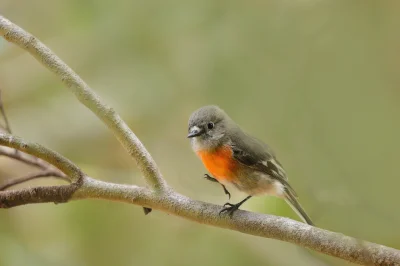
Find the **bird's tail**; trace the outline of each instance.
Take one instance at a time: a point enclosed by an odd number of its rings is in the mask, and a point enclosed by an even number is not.
[[[291,191],[286,189],[285,194],[285,200],[289,205],[304,222],[310,225],[314,226],[314,224],[310,218],[297,200],[296,198]]]

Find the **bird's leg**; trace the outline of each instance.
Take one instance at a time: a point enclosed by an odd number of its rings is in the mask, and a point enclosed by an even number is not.
[[[231,198],[231,194],[230,193],[223,184],[222,184],[216,179],[207,174],[206,175],[205,173],[204,178],[210,181],[219,183],[223,188],[225,194],[228,195],[229,200]]]
[[[224,191],[227,196],[228,194],[228,198],[230,201],[231,195],[230,193],[223,184],[220,185],[222,186]]]
[[[226,212],[231,216],[237,210],[238,210],[241,205],[253,196],[248,196],[243,200],[236,204],[226,203],[222,206],[224,207],[219,213],[220,215],[225,212]]]

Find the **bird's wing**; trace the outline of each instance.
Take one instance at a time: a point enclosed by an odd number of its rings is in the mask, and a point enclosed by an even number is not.
[[[267,174],[272,178],[280,182],[288,190],[296,197],[296,194],[294,190],[290,185],[287,180],[288,180],[285,172],[282,166],[276,158],[274,153],[268,145],[261,141],[255,138],[250,136],[243,132],[237,131],[239,132],[235,132],[236,136],[231,139],[231,145],[233,152],[233,156],[236,160],[242,164],[255,170]]]

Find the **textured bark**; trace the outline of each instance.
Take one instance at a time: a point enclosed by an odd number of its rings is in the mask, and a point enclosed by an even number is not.
[[[83,80],[48,48],[36,38],[0,15],[0,36],[26,50],[45,66],[59,77],[75,95],[78,99],[102,120],[107,125],[127,151],[136,161],[150,187],[148,188],[102,182],[88,177],[73,163],[59,154],[35,143],[30,143],[9,134],[0,134],[0,145],[11,147],[39,158],[53,165],[65,174],[71,181],[70,185],[31,188],[22,190],[0,191],[0,208],[7,208],[34,203],[44,203],[48,202],[61,203],[71,200],[92,199],[99,199],[123,202],[159,210],[200,223],[233,230],[257,236],[276,239],[288,242],[352,262],[367,265],[400,265],[400,251],[395,249],[357,239],[337,233],[310,226],[287,218],[238,210],[231,217],[227,215],[219,215],[220,206],[193,200],[177,193],[170,189],[161,174],[151,156],[136,136],[114,110],[103,103],[99,97],[93,92]]]
[[[74,184],[59,186],[37,187],[33,188],[20,190],[6,191],[0,192],[0,208],[9,208],[24,205],[36,203],[47,203],[52,202],[57,204],[60,203],[64,203],[70,200],[75,191],[80,187],[80,183],[72,183]]]

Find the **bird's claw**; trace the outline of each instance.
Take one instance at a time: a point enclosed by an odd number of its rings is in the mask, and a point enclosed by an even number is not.
[[[214,182],[218,182],[216,179],[207,174],[204,174],[204,178],[210,181]]]
[[[238,204],[225,203],[223,206],[224,207],[219,213],[220,216],[221,214],[226,212],[229,216],[232,216],[235,211],[238,210],[239,207]]]
[[[223,207],[229,207],[227,206],[231,207],[235,206],[235,205],[228,202],[224,204]]]

